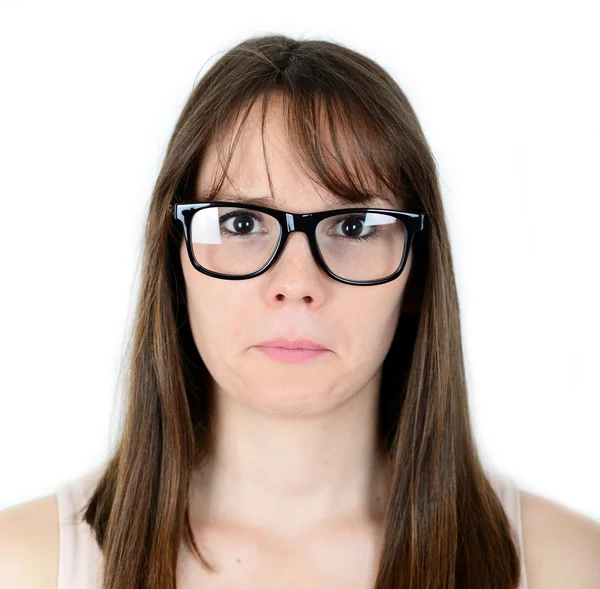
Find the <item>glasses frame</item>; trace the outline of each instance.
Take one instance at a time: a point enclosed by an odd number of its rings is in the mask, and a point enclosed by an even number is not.
[[[203,203],[171,203],[169,207],[171,221],[182,224],[189,259],[195,269],[204,274],[216,278],[230,280],[243,280],[256,277],[266,272],[279,258],[291,233],[295,231],[303,232],[307,236],[313,257],[321,269],[330,277],[345,284],[360,286],[369,286],[387,283],[399,277],[403,271],[416,234],[425,227],[425,215],[392,209],[372,208],[347,208],[299,214],[248,203],[220,201],[212,201]],[[319,222],[329,217],[347,213],[384,213],[395,217],[403,222],[406,232],[406,242],[401,262],[398,269],[391,275],[382,279],[367,281],[356,281],[343,278],[337,275],[329,269],[319,251],[316,236],[316,227]],[[273,216],[281,225],[281,234],[274,252],[266,263],[256,272],[244,275],[231,275],[214,272],[203,267],[195,260],[191,243],[191,228],[192,218],[196,211],[216,206],[237,207],[258,211]]]

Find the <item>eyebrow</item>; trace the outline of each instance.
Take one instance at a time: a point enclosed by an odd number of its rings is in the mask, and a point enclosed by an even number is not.
[[[216,196],[216,200],[220,200],[232,202],[236,202],[242,204],[254,204],[274,208],[276,204],[274,200],[271,196],[263,196],[251,197],[243,195],[233,194],[226,194],[220,193]]]
[[[237,194],[220,193],[216,196],[216,200],[228,201],[243,204],[254,204],[271,208],[277,208],[273,197],[270,195],[251,197]],[[391,202],[389,198],[379,195],[364,198],[364,204],[368,206],[379,200],[395,208],[398,204]],[[340,197],[334,196],[333,199],[337,205],[343,208],[349,208],[353,204],[345,200]],[[359,205],[363,203],[355,203]]]

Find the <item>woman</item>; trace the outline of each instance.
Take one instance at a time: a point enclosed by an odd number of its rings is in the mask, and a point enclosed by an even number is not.
[[[56,494],[4,511],[0,527],[0,586],[20,587],[187,588],[195,587],[508,588],[598,587],[599,528],[591,520],[529,493],[519,493],[512,480],[484,469],[473,438],[465,383],[458,302],[449,242],[434,161],[415,114],[403,92],[383,69],[366,57],[335,43],[270,36],[246,40],[220,58],[196,86],[177,121],[152,197],[146,230],[143,276],[129,358],[127,408],[119,442],[110,460],[87,476],[61,485]]]

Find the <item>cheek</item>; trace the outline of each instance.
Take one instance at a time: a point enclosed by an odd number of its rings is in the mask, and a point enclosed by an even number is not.
[[[215,281],[197,271],[190,262],[185,245],[182,245],[180,251],[182,268],[184,279],[188,314],[193,337],[199,352],[203,357],[207,344],[206,339],[207,334],[212,334],[211,324],[219,324],[219,312],[222,307],[214,302],[219,299],[214,290],[217,285]]]
[[[357,340],[361,349],[368,347],[371,349],[377,349],[391,342],[399,317],[400,305],[396,300],[389,298],[383,297],[374,304],[367,311],[366,306],[363,306],[366,312],[361,315],[361,321],[354,327],[358,336]]]
[[[405,280],[402,276],[395,281],[376,287],[364,287],[364,291],[357,292],[357,296],[347,307],[361,312],[351,312],[346,315],[352,322],[351,329],[354,335],[354,357],[362,357],[385,356],[393,339],[400,315],[403,294],[405,287]]]
[[[192,334],[200,355],[204,358],[212,356],[221,357],[223,352],[231,351],[232,344],[236,343],[236,349],[244,346],[248,333],[248,318],[251,312],[247,305],[253,298],[240,292],[240,284],[229,281],[216,280],[195,270],[188,259],[187,264],[182,259],[185,283],[187,306]]]

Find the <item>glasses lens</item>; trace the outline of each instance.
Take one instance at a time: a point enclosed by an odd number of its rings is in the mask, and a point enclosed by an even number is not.
[[[389,214],[370,212],[357,212],[338,215],[323,219],[317,226],[317,241],[320,252],[326,264],[333,273],[347,280],[362,281],[380,280],[389,276],[397,271],[403,258],[406,241],[406,228],[401,220]]]
[[[326,264],[332,272],[343,279],[366,282],[386,278],[396,272],[403,258],[406,240],[406,230],[403,222],[390,214],[360,211],[327,217],[318,223],[316,231],[316,236],[318,248]],[[193,254],[198,264],[211,271],[232,276],[240,276],[255,273],[265,266],[274,253],[281,238],[281,228],[277,219],[263,212],[236,206],[219,206],[197,210],[192,218],[191,237]]]
[[[244,275],[253,273],[261,269],[274,253],[280,238],[281,230],[279,223],[275,218],[262,212],[240,207],[220,206],[201,209],[195,212],[191,225],[191,238],[193,254],[197,262],[203,267],[214,272],[231,275]]]

